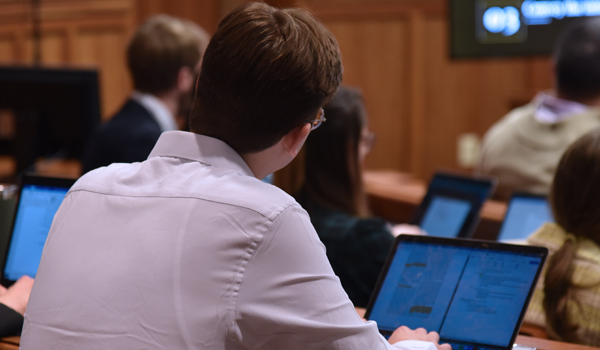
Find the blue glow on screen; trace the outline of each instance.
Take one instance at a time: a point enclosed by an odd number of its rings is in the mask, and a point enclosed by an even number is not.
[[[51,187],[32,185],[25,185],[22,190],[17,211],[17,215],[8,254],[7,262],[4,271],[4,276],[9,280],[16,280],[24,275],[35,277],[41,259],[42,251],[54,217],[65,196],[69,188]]]
[[[483,19],[484,26],[490,33],[501,33],[505,36],[511,36],[518,32],[521,26],[520,15],[519,11],[514,6],[508,6],[503,8],[497,7],[491,7],[484,12]]]

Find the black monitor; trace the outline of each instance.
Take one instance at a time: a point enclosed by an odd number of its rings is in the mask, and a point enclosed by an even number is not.
[[[0,154],[9,155],[15,157],[17,174],[33,165],[38,158],[66,158],[81,159],[83,150],[92,131],[101,119],[98,80],[98,71],[91,69],[85,69],[0,66],[0,112],[11,117],[12,131],[7,135],[3,132],[0,141]]]
[[[547,55],[551,54],[556,40],[567,24],[582,18],[600,16],[600,0],[594,0],[449,0],[449,11],[451,30],[451,54],[453,58]]]

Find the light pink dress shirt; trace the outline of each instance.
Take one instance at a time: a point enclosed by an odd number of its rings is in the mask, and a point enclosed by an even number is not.
[[[222,141],[190,133],[171,131],[163,133],[147,161],[133,164],[116,164],[87,173],[71,188],[55,218],[45,248],[26,314],[21,349],[286,349],[436,349],[433,344],[425,342],[402,342],[393,347],[379,334],[375,323],[361,321],[333,272],[321,243],[305,211],[289,196],[279,189],[256,179],[241,157]]]

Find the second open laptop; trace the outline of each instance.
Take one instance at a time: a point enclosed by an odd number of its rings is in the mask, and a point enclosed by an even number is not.
[[[30,175],[23,175],[20,192],[13,225],[8,244],[8,249],[2,272],[2,284],[6,286],[11,284],[23,275],[35,277],[41,259],[42,251],[54,217],[66,194],[75,181],[74,179],[55,178]]]
[[[508,204],[507,209],[497,240],[503,242],[521,242],[527,239],[533,233],[537,230],[546,222],[553,222],[554,220],[550,206],[546,197],[542,195],[538,195],[526,193],[514,193]]]
[[[388,337],[396,329],[403,325],[413,329],[421,327],[440,334],[440,343],[450,343],[455,350],[511,350],[548,253],[546,248],[530,246],[504,244],[493,242],[422,236],[399,235],[395,242],[370,301],[365,317],[376,322],[381,333]]]
[[[428,235],[446,237],[471,237],[479,221],[479,212],[486,200],[490,198],[494,191],[497,183],[496,178],[476,178],[438,172],[434,176],[430,183],[426,194],[410,223],[421,227]]]

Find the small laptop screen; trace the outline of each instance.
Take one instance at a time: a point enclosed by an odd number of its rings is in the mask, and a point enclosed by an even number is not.
[[[42,251],[54,217],[69,188],[25,184],[22,188],[6,263],[4,270],[4,277],[9,280],[15,280],[24,275],[35,277],[40,262]]]
[[[415,242],[401,242],[397,248],[374,302],[369,309],[369,319],[377,321],[380,330],[390,332],[403,325],[413,328],[423,327],[429,331],[437,331],[443,341],[503,347],[509,346],[519,321],[544,259],[544,255],[511,251]]]
[[[495,187],[495,181],[491,179],[473,178],[441,173],[437,173],[429,184],[427,192],[422,202],[419,206],[410,224],[419,225],[428,235],[449,238],[470,236],[478,221],[480,208],[493,191]]]
[[[432,200],[426,213],[421,223],[421,228],[430,235],[444,237],[457,237],[472,207],[471,202],[464,200],[441,196],[435,196]]]
[[[549,204],[546,198],[542,197],[523,195],[516,195],[512,197],[503,222],[502,228],[498,236],[498,241],[509,241],[524,240],[537,230],[546,222],[553,222],[554,220]]]

